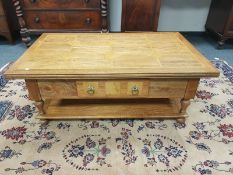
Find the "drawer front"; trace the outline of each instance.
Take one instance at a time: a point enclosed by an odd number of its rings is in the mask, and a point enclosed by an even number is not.
[[[79,98],[183,98],[184,96],[187,85],[187,80],[173,80],[163,79],[159,80],[38,80],[38,83],[42,98],[46,98],[65,99],[74,98],[78,99]]]
[[[130,98],[137,97],[147,97],[148,95],[148,81],[134,80],[136,81],[121,81],[117,80],[109,81],[111,80],[107,81],[77,81],[77,86],[78,96],[81,97],[87,98],[100,97],[98,98],[107,97],[123,98],[132,97]]]
[[[70,29],[91,30],[100,30],[101,28],[101,19],[100,12],[98,11],[74,11],[70,12],[60,11],[50,11],[52,12],[42,11],[37,12],[35,11],[25,11],[25,16],[26,24],[29,29]]]
[[[40,91],[42,97],[45,98],[60,98],[69,97],[67,98],[77,97],[77,90],[75,81],[71,80],[59,80],[61,81],[52,80],[46,81],[48,80],[40,80],[39,79],[38,84]]]
[[[23,3],[22,4],[25,9],[67,9],[84,8],[100,8],[100,0],[22,0]]]
[[[140,81],[136,80],[131,81],[123,80],[115,80],[111,81],[111,80],[107,81],[105,80],[91,81],[85,80],[87,81],[65,80],[38,80],[38,84],[42,98],[47,99],[56,98],[54,99],[79,98],[128,98],[143,97],[147,97],[148,95],[148,81]]]
[[[1,16],[0,19],[0,31],[3,32],[7,32],[8,30],[8,25],[4,16]]]
[[[150,82],[149,92],[149,96],[151,97],[158,98],[183,98],[184,96],[188,80],[183,80],[165,79],[157,79],[159,80],[154,80]]]

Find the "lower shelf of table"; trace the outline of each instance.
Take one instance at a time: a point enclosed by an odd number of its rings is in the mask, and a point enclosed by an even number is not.
[[[81,100],[46,100],[44,106],[45,114],[37,117],[37,118],[42,119],[88,119],[111,118],[180,118],[185,116],[180,113],[179,105],[175,101],[167,99],[123,99],[125,100],[116,99],[92,100],[83,99]]]

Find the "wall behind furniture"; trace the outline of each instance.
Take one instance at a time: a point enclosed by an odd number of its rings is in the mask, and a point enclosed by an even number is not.
[[[205,26],[206,21],[211,1],[212,0],[161,0],[161,7],[159,23],[158,27],[158,31],[197,31],[197,32],[205,30],[204,26]],[[120,0],[109,0],[110,16],[110,31],[120,31],[121,29],[121,13],[122,1]]]

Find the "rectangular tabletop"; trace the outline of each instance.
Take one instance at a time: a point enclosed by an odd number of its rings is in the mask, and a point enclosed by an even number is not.
[[[218,76],[219,73],[217,69],[213,67],[211,63],[192,46],[180,33],[174,32],[159,32],[155,33],[70,33],[43,33],[32,46],[15,62],[5,74],[7,78],[58,78],[106,78],[141,77],[145,78],[168,77],[195,77]]]

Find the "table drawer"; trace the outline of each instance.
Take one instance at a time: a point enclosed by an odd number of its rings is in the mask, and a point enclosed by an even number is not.
[[[125,80],[107,80],[89,81],[63,80],[38,80],[38,85],[40,90],[41,96],[45,99],[54,98],[58,99],[63,98],[126,98],[143,97],[147,97],[148,95],[149,82],[146,79],[145,81],[135,80],[129,81]]]
[[[26,24],[29,29],[70,29],[91,30],[100,30],[101,28],[101,17],[100,13],[97,9],[96,11],[49,11],[25,11],[25,16]]]
[[[81,97],[89,98],[98,97],[113,97],[118,98],[137,97],[147,97],[148,95],[149,82],[145,80],[143,81],[139,80],[135,80],[129,81],[125,80],[119,81],[121,80],[110,80],[108,81],[77,81],[77,86],[78,96]]]
[[[22,0],[23,3],[22,4],[25,9],[67,9],[84,8],[100,8],[100,0]]]
[[[176,80],[163,79],[159,80],[39,80],[38,83],[42,98],[54,98],[58,99],[63,98],[124,98],[183,98],[184,96],[187,84],[187,80]]]

